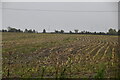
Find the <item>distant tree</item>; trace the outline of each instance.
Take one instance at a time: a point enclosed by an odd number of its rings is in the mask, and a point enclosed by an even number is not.
[[[8,27],[8,32],[17,32],[17,29],[10,27]]]
[[[10,27],[6,28],[9,30],[6,30],[2,29],[2,32],[24,32],[22,30]]]
[[[114,29],[110,28],[108,32],[108,34],[117,34],[117,31]]]
[[[120,35],[120,28],[118,31],[118,35]]]
[[[76,32],[74,33],[78,33],[79,30],[77,29],[73,30]]]
[[[59,33],[59,31],[57,30],[55,30],[55,33]]]
[[[4,32],[4,29],[2,29],[2,32]]]
[[[17,32],[24,32],[22,30],[18,29]]]
[[[6,29],[8,29],[8,33],[12,28],[10,26]]]
[[[85,34],[89,34],[89,32],[87,31],[85,31]]]
[[[72,31],[69,31],[70,34],[72,34]]]
[[[43,29],[43,33],[46,33],[46,31],[47,30]]]
[[[24,32],[27,33],[28,31],[29,30],[25,29]]]
[[[60,33],[64,33],[64,30],[61,30]]]
[[[33,29],[33,33],[36,33],[35,29],[34,31]]]
[[[2,29],[2,32],[7,32],[7,30]]]
[[[105,35],[105,33],[103,32],[98,32],[97,34],[101,35]]]
[[[93,34],[97,34],[95,31]]]
[[[29,32],[27,33],[32,33],[32,29],[31,29],[27,31]]]
[[[81,31],[81,34],[87,33],[85,31]]]

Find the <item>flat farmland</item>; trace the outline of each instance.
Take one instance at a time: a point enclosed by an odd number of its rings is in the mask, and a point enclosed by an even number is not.
[[[2,68],[3,74],[3,78],[16,78],[14,77],[23,78],[118,78],[119,74],[119,69],[118,40],[118,36],[104,35],[91,35],[71,34],[48,34],[38,33],[9,33],[6,32],[2,33],[2,52],[3,64]]]

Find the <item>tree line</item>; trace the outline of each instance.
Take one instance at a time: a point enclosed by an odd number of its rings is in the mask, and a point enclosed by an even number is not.
[[[106,32],[96,32],[82,31],[80,33],[78,29],[75,29],[72,33],[72,31],[67,32],[69,33],[64,32],[64,30],[56,30],[53,32],[49,32],[52,33],[60,33],[64,34],[62,33],[67,34],[92,34],[105,35],[120,35],[120,28],[117,32],[116,29],[109,28],[111,29],[107,30],[109,31],[105,33]],[[28,33],[39,33],[37,31],[33,29],[34,30],[30,29],[25,29],[23,32],[23,30],[10,27],[8,27],[6,31],[5,29],[0,30],[0,32],[15,32]],[[42,32],[43,33],[48,33],[44,28]]]
[[[25,29],[23,32],[23,30],[10,27],[8,27],[7,30],[3,29],[2,28],[1,32],[20,32],[24,33],[22,32],[27,33],[37,33],[37,31],[36,31],[33,29],[34,30],[30,29]]]

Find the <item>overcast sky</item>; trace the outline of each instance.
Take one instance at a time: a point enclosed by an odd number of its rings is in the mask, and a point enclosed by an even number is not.
[[[82,30],[91,31],[98,31],[106,32],[109,28],[113,28],[118,29],[118,4],[114,2],[49,2],[45,3],[41,2],[35,2],[37,3],[29,2],[10,2],[12,3],[6,2],[7,3],[3,3],[2,9],[3,7],[3,13],[2,17],[3,17],[2,23],[3,23],[2,27],[5,28],[6,28],[9,26],[16,28],[25,29],[34,29],[38,31],[43,31],[41,30],[45,29],[48,31],[60,30],[62,29],[66,31],[70,31],[70,30],[74,31],[74,29],[79,29],[79,31],[84,31]]]

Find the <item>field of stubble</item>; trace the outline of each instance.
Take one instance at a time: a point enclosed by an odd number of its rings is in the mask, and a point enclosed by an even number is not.
[[[118,65],[119,61],[118,52],[118,36],[102,35],[90,35],[70,34],[50,34],[24,33],[3,33],[2,36],[2,50],[3,64],[2,68],[3,72],[3,77],[6,78],[12,78],[16,77],[23,78],[117,78],[119,73],[119,69]]]

